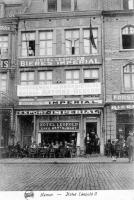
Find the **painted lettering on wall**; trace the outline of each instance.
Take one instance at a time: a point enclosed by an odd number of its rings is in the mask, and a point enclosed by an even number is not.
[[[0,68],[8,68],[9,66],[9,62],[6,58],[6,60],[0,60]]]
[[[57,57],[53,58],[55,57],[45,58],[37,58],[33,59],[31,58],[20,60],[20,67],[26,67],[43,66],[49,66],[66,65],[78,65],[82,64],[86,65],[86,64],[90,65],[95,64],[101,64],[101,58],[100,56],[96,57],[82,56],[83,57],[79,56],[81,57],[76,56],[78,57]]]

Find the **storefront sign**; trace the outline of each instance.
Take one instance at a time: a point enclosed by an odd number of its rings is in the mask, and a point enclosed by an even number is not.
[[[9,60],[5,59],[1,59],[3,60],[0,60],[0,68],[8,68],[9,66]]]
[[[71,95],[84,95],[97,94],[101,94],[101,83],[99,82],[95,83],[89,83],[71,84],[52,84],[45,86],[47,85],[18,85],[17,90],[17,96],[20,97],[24,97],[41,96],[57,96],[66,95],[64,96]]]
[[[94,115],[98,114],[96,115],[100,114],[100,110],[98,109],[86,109],[84,110],[31,110],[17,111],[16,114],[19,115],[80,115],[82,114],[87,115],[94,114]]]
[[[79,57],[77,56],[73,57],[75,56],[72,56],[68,57],[51,57],[41,58],[37,58],[21,59],[20,62],[20,67],[33,67],[38,66],[36,67],[43,66],[51,66],[68,65],[88,65],[86,64],[90,65],[95,64],[100,64],[102,63],[101,58],[100,56],[79,56]]]
[[[79,122],[54,122],[50,121],[52,122],[39,122],[39,129],[40,131],[53,130],[61,130],[70,131],[79,130]]]
[[[66,101],[68,100],[62,101],[43,101],[45,100],[41,101],[34,101],[28,102],[30,101],[19,102],[19,105],[85,105],[98,104],[102,104],[102,100],[98,100],[97,99],[93,100],[84,100],[82,101],[78,100]]]
[[[134,101],[134,94],[122,94],[120,95],[115,95],[111,96],[113,97],[113,101]]]
[[[0,31],[10,31],[11,28],[9,27],[11,26],[3,25],[0,24]]]
[[[112,105],[111,108],[113,110],[127,110],[134,109],[134,105],[130,105],[132,104],[128,105]]]

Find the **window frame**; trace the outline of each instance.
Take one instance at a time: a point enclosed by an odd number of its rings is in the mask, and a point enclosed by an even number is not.
[[[21,57],[35,57],[36,55],[36,31],[22,31],[21,34]],[[32,49],[31,47],[32,52],[31,50],[31,53],[29,53],[29,47],[33,46],[32,45],[32,42],[30,46],[29,41],[32,41],[30,42],[34,41],[34,48]],[[29,40],[30,34],[34,34],[34,40]],[[26,50],[26,55],[23,55],[23,50]],[[25,45],[24,45],[26,48],[23,47],[23,42]],[[23,38],[23,37],[25,37],[24,41]]]
[[[134,78],[133,79],[134,75],[134,63],[130,63],[124,66],[123,67],[123,91],[125,92],[129,92],[134,91],[134,80],[133,82]],[[130,88],[126,88],[125,85],[125,75],[128,75],[129,77],[129,82]],[[128,66],[130,71],[126,72],[124,72],[124,69],[127,68]],[[133,67],[133,71],[132,69]]]
[[[83,69],[83,82],[86,83],[92,83],[99,82],[100,79],[99,74],[99,68],[87,68],[89,69],[85,68],[87,69]],[[87,78],[85,76],[85,71],[89,71],[91,73],[91,77]],[[98,76],[97,77],[93,77],[93,71],[97,71],[98,75],[97,73]],[[84,81],[87,80],[87,82]],[[89,80],[89,81],[88,82],[88,80]]]
[[[66,69],[65,72],[65,83],[68,84],[79,84],[80,83],[80,69]],[[71,72],[71,78],[69,79],[67,79],[67,72]],[[74,78],[74,76],[75,72],[79,72],[78,74],[79,78]]]
[[[68,0],[62,0],[61,1],[61,11],[64,12],[70,12],[72,9],[72,0],[69,0],[70,2],[70,8],[68,9],[63,9],[62,5],[63,6],[62,2],[63,4],[63,1],[67,2],[66,1]]]
[[[39,42],[38,48],[39,46],[38,51],[38,55],[41,56],[52,56],[53,54],[53,30],[39,30],[38,33],[38,44]],[[52,38],[50,39],[40,39],[40,33],[45,33],[45,35],[48,33],[50,33],[48,32],[52,33]],[[39,47],[41,46],[40,45],[41,41],[44,41],[45,42],[45,46],[44,51],[45,49],[45,54],[43,55],[40,54],[40,49],[44,49]],[[48,54],[47,51],[47,46],[48,42],[50,42],[51,40],[51,46],[52,44],[51,50],[51,54]]]
[[[8,79],[7,72],[0,72],[0,80],[1,86],[0,87],[0,91],[5,92],[7,91],[8,83]],[[3,88],[2,81],[4,80],[5,86]],[[6,75],[6,77],[7,78],[3,79],[2,75]]]
[[[58,0],[47,0],[47,11],[48,13],[57,12],[58,8]],[[56,9],[54,10],[50,9],[52,10],[49,10],[49,1],[56,1]]]
[[[79,28],[75,28],[73,29],[65,29],[64,31],[65,45],[65,55],[69,56],[80,55],[80,29]],[[75,31],[78,31],[78,38],[75,39],[73,35]],[[69,32],[70,32],[71,36],[71,38],[67,39],[66,37],[66,33]],[[66,44],[67,40],[68,42],[72,42],[71,43],[70,47],[67,47],[67,42]],[[74,53],[76,52],[76,49],[78,49],[78,53]],[[76,42],[78,41],[78,48]],[[67,53],[68,52],[70,53]]]
[[[97,31],[97,35],[96,38],[94,37],[95,40],[97,40],[95,43],[96,47],[97,47],[96,52],[93,52],[93,49],[95,49],[92,44],[90,38],[90,28],[83,28],[83,54],[85,55],[89,55],[90,54],[94,55],[98,54],[99,50],[98,48],[98,28],[94,28],[96,27],[92,28],[92,33],[94,30]],[[89,31],[89,52],[87,53],[85,52],[85,48],[84,41],[85,39],[88,40],[88,38],[84,36],[84,31]],[[93,34],[94,36],[94,33]]]
[[[25,86],[26,85],[34,85],[35,83],[35,71],[30,70],[28,71],[20,71],[20,85],[24,86],[23,85]],[[27,74],[26,75],[26,80],[23,80],[22,82],[21,75],[23,73]],[[33,80],[30,80],[29,82],[29,74],[32,73],[33,73]],[[29,83],[33,83],[34,84],[29,84]],[[21,83],[26,83],[24,84]]]
[[[133,10],[134,8],[134,0],[123,0],[123,9],[126,10]],[[131,8],[131,6],[132,6],[132,7]]]
[[[9,43],[10,37],[9,39],[9,34],[0,34],[0,38],[5,37],[7,37],[7,40],[5,41],[0,41],[0,43],[5,43],[3,44],[7,43],[7,47],[5,48],[0,48],[1,49],[7,49],[7,52],[3,54],[2,53],[1,51],[0,54],[0,58],[8,58],[9,56],[9,52],[10,46],[9,48]]]
[[[133,36],[133,40],[134,38],[134,33],[130,33],[130,32],[132,28],[134,32],[134,25],[126,25],[128,26],[124,26],[121,30],[121,43],[122,47],[121,45],[123,51],[124,50],[134,50],[134,45],[133,43],[133,48],[123,48],[123,36]],[[124,34],[123,31],[126,29],[128,32],[129,33]],[[127,29],[128,29],[129,30],[127,30]]]
[[[53,71],[51,70],[39,70],[38,73],[38,84],[40,85],[44,85],[53,84]],[[41,81],[39,74],[42,72],[44,72],[45,77],[44,81],[43,78]],[[50,71],[51,73],[51,82],[48,78],[47,75]],[[43,83],[40,83],[41,82]]]

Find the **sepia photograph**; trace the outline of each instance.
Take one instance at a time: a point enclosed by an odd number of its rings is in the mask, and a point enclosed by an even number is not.
[[[59,199],[106,200],[104,199],[134,200],[134,0],[0,0],[0,200],[30,200]]]

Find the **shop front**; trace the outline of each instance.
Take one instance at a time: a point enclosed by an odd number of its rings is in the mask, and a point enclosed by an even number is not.
[[[115,113],[116,111],[116,121],[117,139],[124,138],[122,139],[126,140],[129,134],[129,132],[130,132],[134,130],[134,105],[132,104],[124,104],[122,105],[116,105],[112,106],[112,109]]]
[[[101,121],[102,115],[102,111],[100,108],[92,109],[71,109],[65,110],[67,109],[45,110],[44,109],[38,110],[20,110],[16,111],[16,136],[23,146],[26,145],[31,145],[32,142],[36,142],[39,145],[55,143],[61,143],[65,144],[66,143],[76,145],[78,155],[81,151],[82,154],[87,153],[87,154],[91,153],[95,153],[95,147],[96,146],[92,147],[92,151],[89,152],[90,146],[91,144],[89,140],[91,139],[93,141],[96,137],[98,140],[98,145],[103,138],[101,133],[102,119]],[[99,150],[96,153],[100,153]]]

